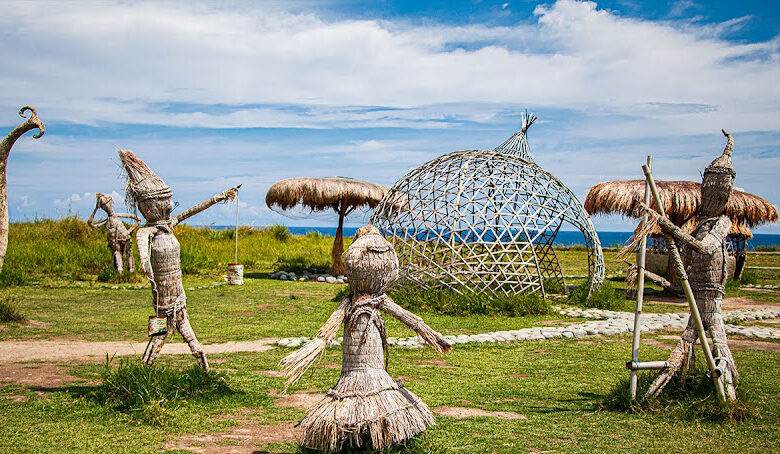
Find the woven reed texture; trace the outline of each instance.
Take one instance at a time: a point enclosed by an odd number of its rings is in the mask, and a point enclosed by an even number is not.
[[[87,224],[91,227],[96,229],[105,225],[108,243],[108,246],[112,253],[112,264],[117,272],[123,273],[125,263],[129,272],[134,272],[134,259],[132,249],[132,232],[140,223],[140,217],[127,213],[115,213],[113,207],[113,200],[110,196],[100,193],[96,193],[96,204],[95,208],[87,220]],[[94,221],[94,217],[99,208],[106,212],[107,218],[102,221]],[[127,218],[135,220],[135,223],[127,228],[120,218]]]
[[[0,270],[2,270],[3,265],[8,243],[9,219],[7,197],[7,164],[11,149],[17,140],[25,133],[33,129],[38,129],[39,133],[33,136],[35,139],[42,137],[45,131],[44,124],[39,120],[36,110],[29,106],[25,106],[20,109],[19,114],[22,118],[27,118],[26,112],[30,112],[30,118],[12,130],[0,143]]]
[[[437,351],[443,353],[450,349],[450,345],[418,317],[401,308],[383,293],[397,278],[398,261],[395,252],[374,226],[368,226],[358,230],[355,240],[346,253],[345,265],[352,294],[344,300],[318,333],[317,338],[286,357],[280,363],[290,378],[289,383],[296,381],[324,349],[326,344],[332,341],[342,320],[344,324],[344,334],[341,377],[337,383],[320,402],[315,405],[299,423],[304,432],[302,442],[304,446],[325,451],[336,451],[349,447],[369,446],[376,450],[402,443],[435,423],[433,415],[428,407],[415,395],[390,377],[386,370],[387,342],[381,312],[392,315],[416,332]]]
[[[182,221],[203,211],[217,203],[230,200],[236,195],[237,187],[225,191],[171,218],[172,202],[172,190],[148,166],[131,152],[119,149],[119,155],[128,177],[127,188],[127,200],[131,201],[143,215],[147,222],[147,226],[138,230],[136,237],[141,264],[152,285],[153,307],[156,313],[169,316],[169,324],[178,330],[204,368],[208,371],[208,363],[205,355],[188,320],[186,309],[186,297],[183,286],[180,259],[180,245],[172,228]],[[144,360],[150,365],[159,354],[167,335],[155,338],[153,352]]]
[[[729,348],[721,311],[722,299],[725,294],[725,285],[728,275],[726,267],[727,247],[726,239],[732,224],[729,216],[724,214],[734,182],[734,175],[730,157],[734,139],[724,131],[728,141],[722,155],[715,159],[705,171],[701,191],[702,206],[707,208],[703,213],[711,217],[701,216],[694,232],[690,235],[666,218],[659,218],[655,211],[647,210],[657,221],[662,230],[676,241],[685,245],[684,264],[686,270],[676,270],[676,276],[687,276],[697,304],[703,326],[713,341],[713,355],[722,375],[726,396],[730,400],[736,399],[736,387],[739,376],[733,356]],[[659,395],[671,377],[679,373],[684,374],[692,367],[694,356],[693,345],[697,337],[691,316],[688,326],[669,358],[669,367],[662,371],[647,391],[648,395]]]
[[[559,261],[552,246],[558,232],[564,221],[582,231],[587,248],[591,290],[603,283],[605,268],[600,242],[588,214],[571,191],[556,178],[533,162],[526,139],[526,132],[535,117],[526,117],[523,129],[495,150],[466,150],[449,153],[431,161],[410,172],[393,185],[375,210],[370,222],[378,227],[398,251],[402,285],[423,288],[447,287],[459,292],[464,288],[477,293],[510,294],[529,292],[544,292],[544,280],[553,280],[565,284]]]

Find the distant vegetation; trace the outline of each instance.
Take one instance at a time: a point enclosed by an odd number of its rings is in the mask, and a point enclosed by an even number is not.
[[[0,286],[12,286],[53,279],[83,281],[95,280],[112,283],[145,281],[144,277],[138,273],[134,276],[128,273],[117,275],[111,267],[111,256],[106,244],[105,231],[89,229],[84,221],[75,217],[68,217],[57,220],[41,220],[30,223],[15,223],[10,226],[8,250],[0,277]],[[267,271],[292,267],[325,269],[330,265],[330,251],[333,239],[319,235],[293,236],[283,225],[264,228],[239,227],[238,259],[247,269]],[[214,275],[224,273],[228,263],[234,263],[235,232],[231,230],[214,230],[181,225],[176,227],[175,232],[181,245],[181,265],[184,273]],[[345,244],[349,245],[350,239],[345,238]],[[140,263],[136,252],[135,263]]]

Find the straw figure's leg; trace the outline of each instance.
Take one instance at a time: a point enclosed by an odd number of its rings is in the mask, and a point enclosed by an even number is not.
[[[164,334],[157,336],[153,339],[151,347],[147,357],[143,358],[143,362],[148,365],[152,365],[154,361],[160,354],[167,337],[170,332],[170,328],[169,331]],[[168,316],[168,326],[171,327],[172,323],[172,318]]]
[[[123,264],[123,254],[120,246],[116,245],[112,252],[113,258],[113,263],[114,267],[118,273],[122,274],[124,269]]]
[[[192,328],[189,322],[188,315],[186,308],[183,308],[175,313],[175,319],[176,326],[183,339],[189,346],[193,355],[200,363],[203,368],[208,372],[209,368],[205,353]]]
[[[694,345],[698,337],[693,322],[690,318],[688,324],[678,344],[672,352],[668,360],[669,366],[662,371],[649,387],[646,393],[647,397],[655,397],[659,395],[671,378],[679,372],[683,376],[693,367],[695,359],[694,354]]]
[[[134,263],[134,258],[132,246],[132,242],[128,239],[123,246],[123,253],[127,266],[127,270],[132,274],[135,270]]]
[[[728,399],[732,400],[736,400],[736,393],[735,389],[739,376],[733,356],[728,345],[724,324],[720,310],[720,300],[714,303],[718,308],[717,312],[706,313],[704,322],[707,327],[713,343],[713,354],[716,364],[721,372],[726,394]]]

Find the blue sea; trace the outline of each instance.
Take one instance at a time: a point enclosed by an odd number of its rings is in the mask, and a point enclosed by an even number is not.
[[[629,238],[633,232],[597,232],[603,247],[622,246]],[[578,231],[560,231],[556,237],[554,244],[560,246],[566,246],[584,244],[583,234]],[[752,249],[759,246],[780,246],[780,234],[754,234],[754,237],[748,241],[748,250]],[[304,235],[309,232],[315,231],[325,236],[335,236],[336,231],[336,227],[306,227],[292,226],[287,228],[292,234],[299,235]],[[344,237],[354,236],[358,227],[344,227]],[[220,229],[233,228],[226,226],[211,226],[211,228]]]

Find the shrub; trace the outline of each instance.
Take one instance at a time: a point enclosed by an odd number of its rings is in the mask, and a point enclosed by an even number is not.
[[[6,265],[0,273],[0,287],[4,287],[17,286],[25,285],[28,281],[27,275],[23,271],[12,268]]]
[[[590,288],[590,281],[585,281],[584,283],[576,287],[568,295],[568,303],[584,307],[595,308],[609,310],[630,310],[628,302],[621,293],[620,291],[612,287],[610,283],[606,281],[588,297],[588,293]]]
[[[641,414],[654,414],[664,417],[670,417],[687,420],[723,421],[728,420],[742,421],[759,415],[759,411],[752,397],[742,388],[737,388],[737,401],[721,404],[716,395],[713,380],[707,376],[703,365],[692,369],[684,377],[679,374],[671,378],[658,398],[643,398],[644,394],[658,373],[650,372],[638,374],[637,401],[631,401],[628,376],[624,377],[603,399],[601,407],[605,409]]]
[[[291,235],[289,231],[285,226],[281,225],[273,225],[271,229],[272,236],[277,240],[281,242],[285,242],[290,239]]]
[[[116,411],[128,414],[132,417],[151,424],[161,424],[172,414],[171,409],[185,402],[189,399],[209,399],[232,393],[224,374],[212,371],[207,372],[202,367],[195,365],[183,370],[157,365],[148,366],[135,359],[122,359],[116,368],[112,367],[108,355],[102,375],[102,382],[88,397],[92,400]]]
[[[448,315],[498,315],[517,316],[550,314],[552,310],[549,303],[538,294],[516,295],[494,295],[482,293],[474,293],[466,289],[459,293],[449,289],[398,289],[389,292],[390,297],[400,305],[411,311],[428,311]]]
[[[4,299],[0,300],[0,322],[21,322],[25,321],[25,317],[16,309],[13,299],[9,298]]]

